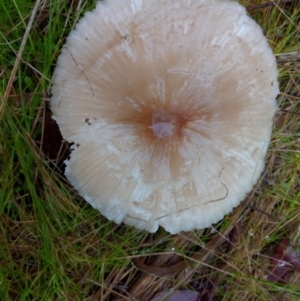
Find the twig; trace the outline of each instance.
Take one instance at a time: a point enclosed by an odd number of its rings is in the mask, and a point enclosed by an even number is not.
[[[68,47],[64,46],[65,50],[66,48],[70,54],[70,55],[72,59],[75,63],[86,78],[90,86],[92,93],[94,100],[95,98],[95,92],[91,82],[88,76],[85,72],[81,65],[77,62],[77,61]]]
[[[281,0],[277,1],[272,1],[256,5],[247,6],[246,9],[248,10],[252,10],[264,8],[272,6],[274,6],[286,3],[290,3],[294,1],[295,0]]]
[[[275,55],[277,60],[277,63],[286,63],[291,62],[300,61],[300,51],[298,48],[298,50],[290,52],[277,54]]]
[[[181,213],[192,209],[198,207],[202,205],[205,205],[210,203],[217,202],[221,201],[227,198],[229,192],[227,187],[222,181],[220,177],[221,177],[221,174],[224,169],[224,167],[223,167],[220,172],[219,175],[219,180],[224,188],[226,189],[226,193],[225,196],[215,199],[209,201],[204,203],[196,204],[187,208],[183,208],[179,210],[168,213],[155,218],[156,219],[151,220],[147,220],[140,218],[131,216],[127,214],[126,217],[129,218],[139,221],[147,223],[151,223],[155,221],[160,220],[164,218],[172,215]]]
[[[5,106],[7,102],[8,97],[12,88],[13,82],[16,75],[25,46],[34,20],[39,6],[41,1],[42,0],[37,0],[34,7],[29,21],[24,34],[16,59],[5,91],[1,104],[0,109],[0,117],[2,116],[4,109]]]

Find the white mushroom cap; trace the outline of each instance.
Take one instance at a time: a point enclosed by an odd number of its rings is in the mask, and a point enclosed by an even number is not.
[[[270,140],[272,128],[272,120],[277,108],[275,97],[278,93],[277,70],[275,58],[260,27],[247,15],[245,8],[233,1],[223,0],[110,0],[99,2],[94,11],[85,14],[67,39],[57,63],[52,91],[51,107],[55,118],[65,139],[74,143],[71,157],[66,163],[66,176],[83,197],[109,219],[119,223],[123,222],[154,233],[160,225],[172,233],[207,227],[221,219],[243,200],[258,179],[264,167],[264,160]]]

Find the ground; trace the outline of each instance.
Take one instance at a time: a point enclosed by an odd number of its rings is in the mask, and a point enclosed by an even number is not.
[[[63,160],[68,157],[68,145],[62,142],[62,138],[48,108],[52,75],[57,57],[66,37],[83,13],[93,8],[96,1],[24,0],[0,1],[0,202],[0,300],[130,300],[149,301],[157,293],[168,290],[188,289],[199,293],[199,300],[300,300],[300,135],[300,3],[296,0],[268,1],[256,0],[239,1],[247,7],[248,12],[261,26],[276,56],[279,70],[280,93],[278,97],[279,110],[275,116],[273,134],[266,161],[266,168],[257,184],[242,203],[219,223],[207,229],[171,235],[161,229],[154,234],[110,222],[78,196],[63,175]]]

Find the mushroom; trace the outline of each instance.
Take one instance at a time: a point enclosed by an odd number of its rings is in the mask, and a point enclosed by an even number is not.
[[[70,159],[66,161],[66,176],[82,197],[110,220],[154,232],[161,226],[171,233],[204,228],[220,220],[244,199],[258,179],[264,168],[264,162],[272,131],[272,121],[277,108],[276,97],[279,91],[277,77],[278,73],[275,58],[261,29],[247,14],[245,8],[236,2],[227,0],[150,0],[106,0],[98,2],[94,10],[85,14],[71,33],[62,49],[54,74],[51,104],[52,112],[64,138],[73,144]]]

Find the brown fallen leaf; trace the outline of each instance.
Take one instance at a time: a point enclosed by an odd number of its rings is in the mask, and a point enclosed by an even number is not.
[[[279,283],[285,283],[287,274],[293,270],[300,271],[300,252],[295,250],[290,244],[290,240],[284,237],[278,245],[275,253],[272,259],[272,264],[273,268],[269,275],[268,274],[267,280],[272,282]]]
[[[151,301],[200,301],[200,297],[198,293],[190,290],[178,290],[171,292],[172,291],[168,291],[162,292],[156,295]]]
[[[152,274],[157,276],[164,277],[169,275],[173,275],[177,274],[187,267],[188,265],[186,261],[182,261],[174,265],[173,265],[166,267],[162,267],[152,266],[144,264],[141,260],[137,258],[134,258],[133,257],[132,262],[136,267],[145,272],[149,274]]]

